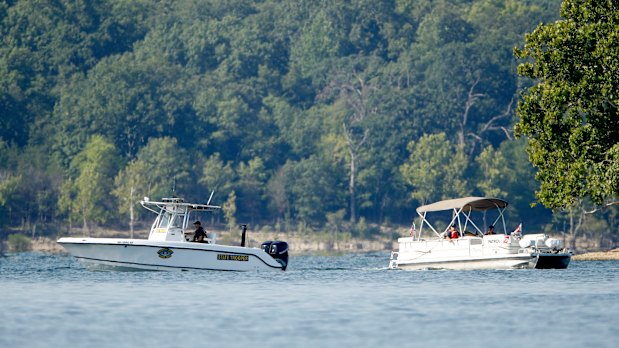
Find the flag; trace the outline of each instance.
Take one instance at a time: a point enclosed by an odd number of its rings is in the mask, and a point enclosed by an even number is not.
[[[416,228],[414,223],[413,221],[411,228],[409,230],[409,234],[412,238],[416,232]]]
[[[522,227],[522,223],[520,223],[517,227],[512,233],[513,234],[520,234],[521,232]]]

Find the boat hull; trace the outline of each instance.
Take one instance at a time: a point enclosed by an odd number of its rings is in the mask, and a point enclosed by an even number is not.
[[[536,267],[537,257],[527,254],[520,254],[501,257],[469,258],[442,260],[419,260],[407,262],[403,260],[393,262],[390,268],[397,268],[410,270],[433,269],[469,270],[490,269],[527,269]]]
[[[58,242],[71,254],[87,267],[94,270],[143,270],[166,271],[199,270],[238,271],[261,271],[284,270],[282,265],[261,249],[201,243],[168,242],[127,239],[97,238],[61,238]]]
[[[571,253],[567,252],[568,253],[539,253],[539,259],[535,267],[535,268],[540,269],[566,269],[571,261]]]

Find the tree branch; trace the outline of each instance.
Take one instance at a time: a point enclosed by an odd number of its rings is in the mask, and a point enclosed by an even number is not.
[[[584,208],[583,210],[584,214],[593,214],[601,210],[602,210],[607,207],[614,205],[619,205],[619,201],[614,201],[616,202],[610,202],[606,204],[601,207],[596,208],[590,211],[584,211]]]

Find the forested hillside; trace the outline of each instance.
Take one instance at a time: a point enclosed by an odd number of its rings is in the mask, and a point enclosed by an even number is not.
[[[275,226],[279,229],[329,229],[349,222],[349,228],[372,223],[409,224],[418,204],[467,195],[484,195],[504,198],[512,204],[510,223],[526,222],[529,228],[564,230],[564,216],[539,206],[531,208],[538,185],[525,149],[526,139],[514,139],[515,110],[521,88],[533,82],[518,77],[513,51],[537,25],[558,20],[560,0],[354,0],[350,1],[208,0],[131,1],[117,0],[12,0],[0,3],[0,226],[28,229],[37,224],[84,226],[129,226],[129,206],[135,206],[137,219],[144,217],[137,203],[144,195],[156,199],[173,194],[204,203],[214,189],[213,201],[226,209],[219,219],[233,227],[239,222]],[[598,219],[595,231],[608,231],[606,219]]]

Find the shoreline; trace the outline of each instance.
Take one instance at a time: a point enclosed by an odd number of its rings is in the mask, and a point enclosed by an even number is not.
[[[605,251],[588,252],[581,254],[579,254],[572,256],[572,260],[583,261],[602,261],[619,260],[619,248],[616,249]]]
[[[351,240],[346,242],[320,241],[308,241],[300,243],[289,244],[290,252],[298,256],[303,255],[322,255],[327,256],[344,254],[349,253],[358,253],[390,251],[398,248],[389,249],[387,243],[383,241]],[[614,250],[586,252],[572,256],[572,260],[581,261],[615,261],[619,260],[619,248]],[[66,250],[54,240],[47,237],[39,237],[32,241],[32,247],[30,251],[35,252],[69,254]],[[259,243],[252,240],[253,244],[259,245]]]
[[[290,254],[301,255],[335,255],[347,253],[387,252],[399,249],[397,239],[403,235],[396,230],[375,235],[372,239],[359,238],[329,233],[271,232],[264,232],[260,231],[249,233],[247,241],[249,247],[259,247],[263,241],[274,240],[282,240],[288,242]],[[616,249],[578,252],[572,256],[572,260],[585,261],[619,260],[619,248]],[[66,253],[66,250],[53,239],[47,236],[42,236],[31,239],[31,246],[29,251],[52,253]],[[229,245],[240,245],[240,232],[220,231],[212,231],[217,233],[218,244]],[[120,231],[104,230],[99,230],[92,233],[89,237],[128,238],[127,234]],[[147,230],[136,231],[134,235],[136,239],[147,239]],[[74,233],[70,236],[81,237],[83,233]]]
[[[330,238],[323,236],[301,235],[291,235],[267,233],[256,232],[249,237],[247,243],[248,247],[259,247],[263,241],[272,240],[283,240],[288,243],[290,253],[296,255],[334,255],[346,253],[358,253],[371,252],[390,251],[397,248],[397,241],[391,241],[387,238],[378,238],[374,240],[369,240],[353,238],[346,239],[340,238]],[[68,253],[65,249],[53,239],[48,237],[37,237],[31,241],[31,247],[30,251],[50,253]],[[218,243],[225,245],[240,245],[233,236],[224,234],[223,236],[218,234]]]

